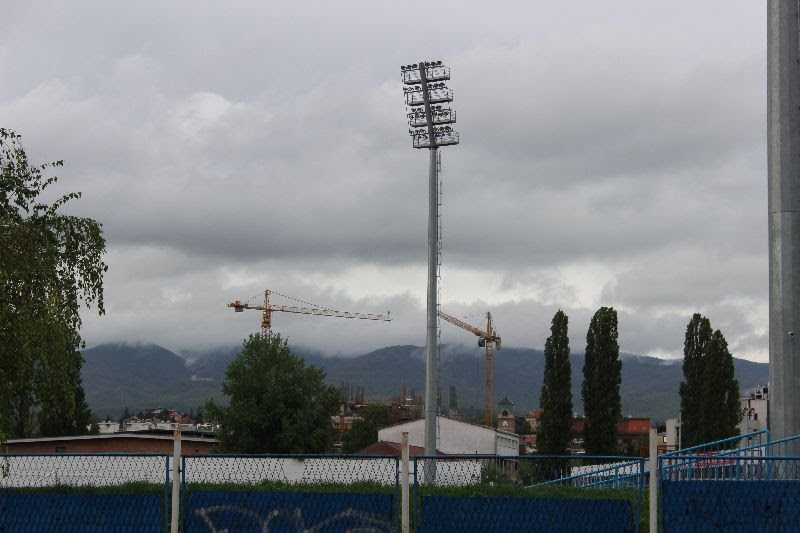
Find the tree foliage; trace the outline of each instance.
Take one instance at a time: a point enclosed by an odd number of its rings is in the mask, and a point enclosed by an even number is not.
[[[702,442],[702,426],[700,420],[704,378],[704,359],[707,352],[712,333],[710,322],[707,318],[695,313],[687,326],[684,344],[684,358],[682,367],[684,378],[679,390],[681,401],[681,438],[683,446],[690,446]]]
[[[621,415],[621,399],[620,392],[622,363],[619,357],[617,312],[612,308],[603,306],[593,316],[587,334],[587,342],[583,372],[582,397],[584,405],[584,412],[587,419],[584,438],[586,453],[593,455],[611,455],[617,452],[615,429],[616,423]]]
[[[342,453],[351,454],[363,449],[377,442],[378,438],[378,430],[384,427],[390,426],[393,422],[391,416],[390,407],[383,405],[370,405],[363,408],[359,411],[360,420],[355,420],[352,425],[351,429],[344,434],[342,441]]]
[[[84,346],[79,334],[81,325],[80,308],[96,305],[99,313],[103,313],[103,276],[107,269],[102,259],[105,248],[101,225],[93,219],[63,214],[61,210],[67,203],[80,197],[80,193],[67,193],[49,204],[38,199],[58,178],[44,176],[45,171],[62,166],[62,161],[41,165],[31,165],[17,133],[0,127],[0,431],[14,437],[26,437],[38,432],[47,436],[85,433],[88,414],[80,374],[83,358],[78,350]]]
[[[709,319],[699,314],[694,314],[687,327],[685,336],[683,369],[684,381],[680,384],[681,412],[681,440],[684,448],[729,437],[738,434],[738,424],[740,420],[739,403],[739,387],[736,379],[732,356],[728,349],[727,343],[720,330],[712,331]]]
[[[570,428],[573,409],[571,387],[571,373],[570,350],[568,334],[568,316],[560,309],[553,317],[551,325],[551,335],[547,338],[544,349],[545,361],[544,377],[540,397],[540,406],[543,410],[540,428],[537,439],[537,447],[540,453],[547,455],[561,455],[565,453],[570,440]]]
[[[275,334],[265,337],[256,333],[243,342],[242,350],[228,366],[222,388],[229,401],[228,407],[209,401],[206,405],[206,417],[216,419],[221,426],[218,436],[222,451],[242,453],[323,453],[329,448],[331,432],[331,416],[336,413],[339,403],[339,391],[324,382],[324,371],[312,365],[306,366],[303,360],[292,353],[286,340]]]

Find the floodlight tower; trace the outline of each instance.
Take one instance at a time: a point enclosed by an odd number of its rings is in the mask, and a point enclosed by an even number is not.
[[[411,137],[413,147],[418,149],[429,148],[429,196],[427,308],[426,365],[425,422],[425,454],[431,456],[436,455],[436,442],[438,342],[438,256],[440,248],[439,235],[439,198],[437,169],[438,147],[459,144],[459,136],[450,125],[456,122],[455,112],[448,107],[441,105],[451,103],[454,95],[444,82],[450,79],[450,69],[437,60],[402,66],[401,71]]]

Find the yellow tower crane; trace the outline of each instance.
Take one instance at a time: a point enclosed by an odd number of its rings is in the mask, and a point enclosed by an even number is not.
[[[490,311],[486,313],[487,322],[486,331],[482,330],[439,310],[437,313],[439,317],[450,323],[475,334],[478,338],[478,346],[485,347],[485,387],[486,391],[485,402],[485,425],[492,427],[493,383],[492,360],[493,352],[492,346],[496,344],[497,350],[501,350],[501,339],[494,327]]]
[[[262,323],[261,325],[262,333],[265,337],[270,335],[272,320],[270,315],[274,312],[284,312],[315,315],[368,320],[372,320],[391,321],[389,314],[383,315],[356,313],[335,310],[326,308],[312,307],[305,307],[274,305],[269,303],[269,296],[271,293],[298,301],[309,305],[313,305],[267,289],[264,292],[264,305],[253,305],[237,300],[226,305],[235,309],[235,312],[242,312],[246,309],[258,310],[262,312]]]

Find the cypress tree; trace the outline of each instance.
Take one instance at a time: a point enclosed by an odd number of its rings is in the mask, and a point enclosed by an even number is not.
[[[679,391],[681,400],[681,441],[684,448],[704,442],[702,431],[702,425],[700,420],[704,378],[704,360],[712,334],[710,323],[709,319],[695,312],[687,326],[684,345],[684,359],[682,368],[685,380],[680,385]]]
[[[721,331],[716,330],[711,337],[704,367],[704,383],[700,416],[702,430],[703,442],[710,442],[727,438],[739,434],[738,425],[740,419],[738,382],[735,378],[735,372],[732,356],[728,349],[727,343]]]
[[[617,452],[615,426],[621,415],[621,399],[620,392],[622,364],[619,357],[617,312],[611,307],[601,307],[593,317],[586,337],[587,342],[583,372],[582,397],[584,405],[584,413],[587,419],[584,440],[586,452],[591,455],[611,455]]]
[[[570,438],[570,422],[572,414],[571,374],[570,351],[568,335],[568,316],[560,309],[553,317],[550,330],[551,334],[546,341],[544,350],[545,358],[544,378],[540,396],[540,406],[543,410],[537,444],[539,452],[546,455],[565,455]]]
[[[685,344],[683,369],[685,381],[680,384],[682,446],[687,447],[723,439],[738,434],[738,424],[740,420],[739,403],[739,387],[735,375],[733,359],[723,334],[718,330],[712,332],[710,321],[705,317],[695,314],[687,327]]]

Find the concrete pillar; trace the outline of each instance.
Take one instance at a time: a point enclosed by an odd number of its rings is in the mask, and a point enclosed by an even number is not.
[[[798,351],[800,344],[800,230],[800,35],[798,31],[798,2],[794,0],[768,0],[768,184],[770,296],[769,301],[769,356],[770,360],[769,427],[773,439],[800,434],[800,363]]]

